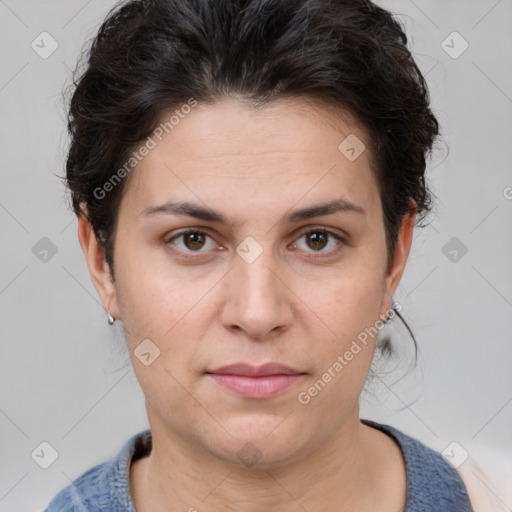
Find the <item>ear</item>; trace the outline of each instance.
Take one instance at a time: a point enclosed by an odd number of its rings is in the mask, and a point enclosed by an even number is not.
[[[116,288],[111,276],[110,270],[105,258],[104,250],[98,242],[91,224],[85,217],[79,217],[78,222],[78,236],[81,247],[84,254],[90,275],[94,285],[100,297],[102,303],[105,310],[110,312],[113,317],[120,320],[120,313],[117,300]],[[83,210],[87,213],[86,209]]]
[[[404,215],[398,235],[392,262],[386,274],[384,281],[384,295],[381,307],[381,318],[387,318],[391,307],[392,297],[400,281],[404,271],[412,243],[414,224],[416,216],[417,206],[416,202],[411,199],[410,203],[411,205],[409,213]]]

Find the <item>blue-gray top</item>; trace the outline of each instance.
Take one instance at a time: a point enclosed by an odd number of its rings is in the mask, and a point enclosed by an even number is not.
[[[386,433],[398,442],[404,456],[407,472],[407,502],[405,512],[473,512],[464,483],[453,467],[438,453],[417,440],[390,426],[363,419],[363,423]],[[133,436],[125,442],[118,454],[110,460],[92,467],[77,478],[54,497],[44,512],[136,512],[131,497],[129,486],[129,470],[131,461],[148,454],[151,450],[151,430],[145,430]]]

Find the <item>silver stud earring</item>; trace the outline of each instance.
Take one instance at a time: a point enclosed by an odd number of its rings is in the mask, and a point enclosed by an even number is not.
[[[116,319],[110,314],[110,312],[109,310],[107,314],[108,316],[108,321],[109,325],[113,325]]]

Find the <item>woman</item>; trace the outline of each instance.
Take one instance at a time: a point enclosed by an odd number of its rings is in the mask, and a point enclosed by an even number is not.
[[[93,281],[111,323],[121,321],[136,376],[145,395],[150,429],[129,439],[115,458],[90,469],[55,497],[46,510],[172,511],[418,511],[435,510],[463,512],[472,510],[465,485],[455,470],[435,451],[392,427],[359,418],[358,400],[376,350],[379,329],[401,309],[391,300],[405,268],[415,224],[430,210],[431,196],[425,181],[426,158],[440,129],[430,109],[427,86],[406,45],[406,35],[391,14],[366,0],[153,0],[124,2],[109,14],[93,43],[86,69],[76,84],[69,111],[70,146],[65,175],[79,223],[79,239]]]

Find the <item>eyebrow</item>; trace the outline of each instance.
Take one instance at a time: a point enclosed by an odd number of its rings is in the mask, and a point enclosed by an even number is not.
[[[193,217],[205,221],[216,222],[224,224],[228,226],[232,224],[225,216],[218,212],[200,205],[184,201],[180,202],[174,201],[168,201],[166,203],[144,209],[140,214],[146,217],[156,215],[180,215]],[[343,212],[344,213],[357,213],[362,215],[366,215],[366,210],[362,207],[345,199],[341,198],[332,201],[314,205],[287,213],[284,218],[284,223],[292,223],[320,216]]]

